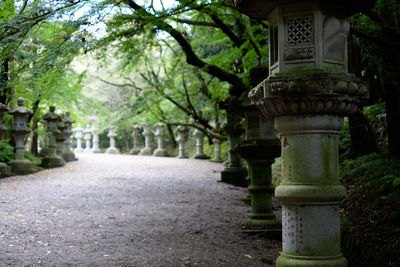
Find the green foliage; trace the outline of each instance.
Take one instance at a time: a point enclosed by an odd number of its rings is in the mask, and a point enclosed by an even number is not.
[[[348,195],[343,203],[344,207],[343,216],[343,228],[342,226],[344,252],[350,263],[350,266],[392,266],[396,262],[400,262],[399,243],[400,245],[400,227],[398,223],[400,216],[400,160],[391,158],[386,155],[374,154],[370,154],[357,159],[344,162],[342,173],[342,179],[348,191]]]
[[[41,159],[35,156],[29,151],[26,151],[25,149],[24,153],[24,157],[36,165],[38,165],[38,167],[41,163]]]
[[[7,162],[15,158],[14,147],[9,144],[8,141],[0,141],[0,161],[3,162]]]
[[[373,127],[374,127],[377,137],[378,143],[381,147],[386,147],[388,143],[387,138],[386,112],[386,107],[385,102],[381,101],[373,105],[364,108],[364,112],[368,117],[371,122]]]

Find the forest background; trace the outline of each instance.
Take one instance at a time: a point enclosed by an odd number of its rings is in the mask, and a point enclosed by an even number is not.
[[[118,132],[117,144],[122,151],[128,151],[131,144],[132,125],[144,122],[152,124],[160,121],[166,124],[169,135],[167,140],[172,149],[175,145],[174,129],[178,125],[187,125],[204,131],[210,143],[212,138],[227,139],[222,127],[233,106],[246,102],[246,93],[268,75],[268,22],[252,19],[238,12],[231,1],[218,0],[148,1],[116,0],[112,1],[68,0],[0,0],[0,102],[13,108],[18,97],[24,97],[26,106],[34,111],[29,121],[32,130],[31,149],[33,156],[38,155],[38,144],[44,142],[44,129],[41,118],[51,105],[55,105],[60,112],[71,111],[72,117],[84,126],[95,116],[103,148],[108,145],[106,135],[110,126]],[[398,0],[365,0],[356,5],[359,12],[350,18],[351,32],[349,39],[349,71],[369,82],[369,98],[360,105],[358,113],[346,119],[345,127],[341,135],[342,178],[350,193],[343,204],[343,244],[346,255],[355,266],[382,266],[382,258],[389,264],[399,260],[400,229],[396,222],[400,217],[400,126],[400,92],[399,88],[400,72],[400,28],[399,24],[400,6]],[[6,132],[2,145],[1,160],[12,158],[12,152],[6,146],[14,139]],[[279,184],[279,169],[275,169],[275,181]],[[5,115],[5,124],[9,126],[11,118]],[[379,265],[370,265],[379,260]]]

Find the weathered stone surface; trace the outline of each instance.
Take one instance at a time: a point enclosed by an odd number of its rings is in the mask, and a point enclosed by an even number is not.
[[[250,92],[249,97],[266,117],[274,118],[275,127],[281,138],[283,179],[275,191],[276,197],[282,202],[283,212],[283,250],[277,261],[277,266],[332,266],[342,267],[347,266],[346,260],[340,252],[340,219],[338,207],[345,194],[345,188],[339,183],[338,166],[338,135],[343,123],[343,117],[355,112],[360,98],[366,97],[367,89],[363,82],[348,73],[347,41],[350,25],[344,18],[358,8],[354,3],[363,3],[357,0],[343,1],[295,1],[277,0],[271,1],[243,0],[235,2],[247,12],[269,19],[269,77]]]
[[[70,117],[70,113],[68,110],[64,119],[64,122],[66,126],[63,131],[65,138],[64,144],[65,144],[64,150],[62,156],[65,161],[68,162],[77,160],[74,153],[71,150],[71,136],[73,132],[72,131],[72,124],[77,122]]]
[[[119,150],[115,147],[115,137],[117,137],[117,134],[112,130],[114,129],[110,129],[108,135],[107,135],[110,139],[110,145],[108,149],[107,147],[106,153],[109,154],[119,154]]]
[[[145,144],[144,148],[142,148],[139,154],[140,155],[152,155],[151,141],[152,133],[148,124],[146,123],[145,123],[142,125],[143,129],[142,135],[145,137]]]
[[[164,149],[164,144],[163,140],[164,134],[164,124],[162,123],[158,123],[154,126],[156,126],[156,130],[154,134],[156,136],[157,140],[157,146],[156,150],[154,150],[153,154],[154,156],[163,157],[168,156],[167,153],[166,149]]]
[[[141,136],[140,132],[140,128],[141,129],[139,125],[135,125],[131,128],[133,129],[132,134],[133,143],[133,147],[130,151],[131,156],[132,155],[136,155],[139,154],[140,151],[139,142],[140,144],[139,140]]]
[[[189,129],[186,127],[181,125],[177,127],[178,136],[176,140],[178,143],[178,158],[186,158],[188,157],[185,151],[185,143],[187,142]]]
[[[79,126],[74,129],[75,133],[75,137],[77,141],[77,146],[74,150],[75,153],[82,153],[84,151],[82,147],[83,131],[83,127],[82,129],[81,124],[79,124],[77,125]]]
[[[56,154],[57,145],[56,141],[56,137],[60,132],[56,124],[61,120],[60,116],[55,113],[55,107],[51,105],[49,112],[44,115],[42,119],[46,121],[46,129],[48,136],[48,149],[47,147],[48,152],[46,156],[42,160],[41,166],[45,168],[51,168],[63,166],[65,162],[61,157]]]
[[[214,145],[214,156],[211,160],[211,161],[216,162],[222,162],[221,153],[221,140],[217,138],[213,138],[212,140]]]
[[[36,171],[33,163],[26,159],[25,160],[24,153],[25,147],[24,143],[26,134],[30,132],[30,128],[28,127],[27,122],[28,116],[32,115],[33,111],[25,107],[24,106],[24,102],[23,98],[18,98],[18,106],[14,109],[8,112],[10,114],[13,116],[13,125],[11,130],[16,136],[16,147],[15,145],[16,152],[16,156],[15,160],[12,160],[8,163],[11,167],[12,172],[16,174],[21,175],[32,173]]]
[[[194,137],[195,135],[196,141],[196,153],[194,156],[195,159],[206,159],[210,158],[208,156],[204,154],[203,147],[204,143],[204,133],[198,129],[197,130],[197,127],[193,133]]]
[[[84,130],[84,132],[85,148],[83,152],[87,153],[91,153],[92,152],[91,145],[92,136],[91,133],[91,129],[88,124]]]
[[[97,127],[93,125],[91,129],[92,137],[92,153],[102,153],[102,152],[99,146],[99,135]]]
[[[248,183],[246,179],[247,173],[247,169],[242,166],[240,161],[240,157],[237,152],[236,148],[239,143],[240,139],[240,135],[245,131],[240,128],[239,120],[240,122],[240,117],[237,115],[228,114],[228,122],[223,126],[224,131],[228,134],[229,152],[229,160],[228,165],[221,173],[221,181],[227,183],[243,187],[247,187]]]

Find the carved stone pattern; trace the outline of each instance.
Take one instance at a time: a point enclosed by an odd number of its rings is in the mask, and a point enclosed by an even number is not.
[[[309,96],[307,97],[286,98],[280,97],[267,97],[255,103],[265,116],[272,118],[287,115],[312,114],[332,114],[349,115],[355,113],[357,110],[358,99],[353,97],[345,96],[331,96],[327,97],[321,96]]]
[[[310,17],[304,17],[306,18],[292,19],[288,19],[287,22],[287,28],[288,32],[287,33],[288,39],[287,41],[289,45],[305,44],[309,44],[312,43],[312,34],[313,30],[312,23],[312,18]]]
[[[293,49],[295,48],[290,49],[286,49],[284,52],[284,59],[286,60],[305,59],[314,57],[314,48],[310,47],[311,48],[303,48]]]
[[[272,96],[293,96],[316,95],[328,95],[333,94],[354,96],[361,97],[366,97],[368,93],[368,89],[365,83],[360,80],[360,79],[344,75],[336,75],[324,73],[320,73],[318,74],[314,74],[290,77],[291,76],[283,77],[270,77],[266,79],[249,92],[249,99],[254,103],[265,97]]]

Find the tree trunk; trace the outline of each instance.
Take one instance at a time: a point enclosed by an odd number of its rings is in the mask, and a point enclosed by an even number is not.
[[[379,152],[380,150],[377,144],[377,140],[375,132],[369,120],[362,111],[363,104],[361,104],[357,113],[349,117],[349,129],[351,140],[351,153],[352,157],[357,157],[375,152]],[[356,44],[351,36],[349,36],[348,47],[348,61],[349,72],[354,74],[358,77],[361,77],[361,53],[360,49]]]
[[[399,82],[400,72],[400,68],[399,64],[400,56],[397,50],[393,48],[389,47],[382,47],[383,61],[381,76],[383,79],[383,85],[385,97],[386,105],[386,110],[387,114],[386,117],[387,125],[388,147],[389,154],[394,157],[400,157],[400,124],[399,126],[400,118],[400,86]],[[384,34],[384,40],[386,34]]]
[[[174,149],[175,149],[177,145],[174,134],[173,133],[172,126],[169,124],[165,125],[167,126],[168,134],[169,132],[169,137],[171,145],[171,148]]]

